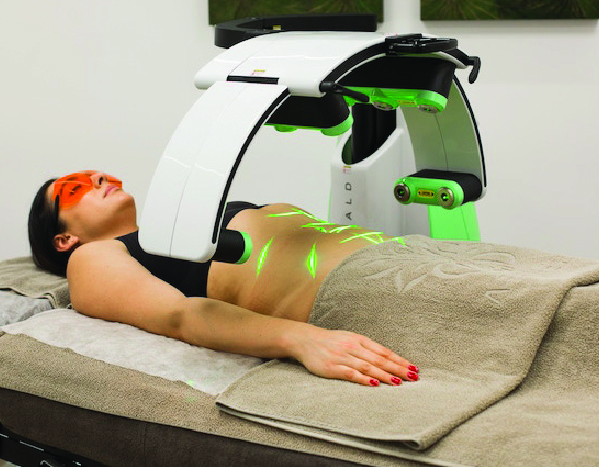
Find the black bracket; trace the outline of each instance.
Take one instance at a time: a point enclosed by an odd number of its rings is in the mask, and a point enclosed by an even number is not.
[[[389,36],[385,40],[389,54],[425,54],[437,52],[445,52],[451,50],[456,49],[458,45],[458,40],[449,38],[436,38],[424,37],[421,33],[413,34]]]
[[[348,88],[339,84],[332,82],[327,81],[320,83],[319,90],[323,92],[331,92],[337,94],[344,95],[352,98],[359,102],[368,103],[370,100],[368,96],[362,93]]]
[[[424,37],[421,33],[411,34],[390,36],[385,39],[388,55],[419,54],[428,54],[438,52],[444,52],[458,60],[466,66],[472,66],[473,68],[469,76],[469,83],[474,83],[478,76],[482,62],[478,56],[470,56],[458,49],[458,40],[450,38],[438,38]]]

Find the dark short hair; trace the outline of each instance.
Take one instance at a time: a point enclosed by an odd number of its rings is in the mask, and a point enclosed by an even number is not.
[[[43,184],[38,191],[34,199],[29,213],[28,224],[28,231],[29,241],[33,258],[36,265],[41,268],[54,274],[66,277],[66,273],[67,265],[71,252],[58,252],[55,247],[53,241],[55,235],[66,231],[66,225],[57,218],[54,203],[48,203],[46,194],[48,187],[57,179],[50,179]]]

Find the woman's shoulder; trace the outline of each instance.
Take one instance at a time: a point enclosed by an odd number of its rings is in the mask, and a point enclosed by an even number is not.
[[[83,244],[74,251],[68,265],[67,276],[72,305],[78,311],[93,317],[130,324],[160,334],[165,334],[168,328],[166,324],[169,313],[184,295],[174,287],[154,276],[131,255],[123,243],[117,240],[102,240]]]
[[[78,246],[70,256],[67,269],[67,277],[70,270],[77,269],[81,267],[88,267],[93,264],[99,259],[104,260],[108,258],[114,259],[120,256],[126,257],[130,255],[124,243],[115,239],[95,241]],[[94,263],[90,263],[92,260]]]

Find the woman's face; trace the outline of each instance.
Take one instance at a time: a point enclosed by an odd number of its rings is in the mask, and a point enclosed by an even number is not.
[[[133,197],[122,189],[120,181],[102,172],[92,171],[84,171],[58,180],[49,186],[47,195],[50,205],[55,205],[57,194],[59,198],[58,205],[59,219],[67,225],[66,234],[77,237],[79,244],[87,243],[92,241],[112,238],[136,230],[136,209]],[[65,179],[72,179],[66,185],[62,183]]]

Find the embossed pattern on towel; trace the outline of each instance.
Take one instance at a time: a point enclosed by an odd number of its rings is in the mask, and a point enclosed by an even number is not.
[[[253,371],[232,385],[219,399],[219,403],[230,409],[300,426],[311,427],[366,440],[399,441],[418,449],[428,448],[451,431],[516,388],[526,375],[555,312],[572,287],[599,282],[599,264],[595,261],[564,258],[527,249],[478,243],[441,242],[420,236],[406,236],[406,247],[389,243],[366,248],[345,259],[327,278],[318,294],[310,322],[323,327],[359,332],[403,355],[420,367],[421,380],[415,383],[405,383],[400,387],[365,388],[354,384],[316,378],[294,363],[277,361]]]

